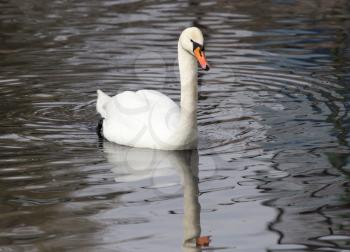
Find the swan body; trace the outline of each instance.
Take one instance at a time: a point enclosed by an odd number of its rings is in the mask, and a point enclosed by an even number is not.
[[[208,70],[209,68],[205,58],[203,44],[203,37],[201,32],[197,27],[192,27],[184,30],[180,36],[178,44],[178,57],[180,73],[181,87],[181,106],[179,106],[171,99],[167,96],[157,91],[153,90],[126,91],[111,97],[100,90],[96,91],[98,95],[96,107],[97,111],[103,119],[103,136],[110,141],[119,144],[133,147],[157,149],[168,150],[176,150],[195,149],[197,146],[197,120],[196,116],[198,95],[197,94],[197,59],[203,69]]]
[[[173,140],[180,140],[173,137],[180,117],[180,108],[175,102],[165,95],[157,91],[151,90],[140,90],[136,92],[128,91],[118,94],[111,98],[98,89],[98,94],[97,111],[101,114],[104,119],[103,124],[103,135],[108,140],[122,145],[145,148],[162,149],[171,149],[178,145]]]

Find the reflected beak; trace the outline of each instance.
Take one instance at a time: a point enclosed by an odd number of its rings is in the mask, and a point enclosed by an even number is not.
[[[209,246],[211,241],[210,236],[201,236],[197,238],[196,241],[196,247],[207,247]]]
[[[202,69],[206,71],[210,70],[209,69],[209,65],[206,59],[204,51],[201,50],[200,47],[197,47],[194,51],[194,55],[199,63]]]

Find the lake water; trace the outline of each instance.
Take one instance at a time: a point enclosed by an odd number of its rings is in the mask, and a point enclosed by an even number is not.
[[[0,251],[186,251],[288,252],[293,251],[350,251],[350,220],[349,109],[350,53],[349,49],[350,3],[345,0],[316,0],[174,1],[76,0],[34,1],[0,0],[0,99]],[[188,26],[199,26],[205,34],[207,57],[212,68],[209,72],[200,72],[198,115],[200,138],[198,151],[168,152],[125,148],[98,139],[94,131],[98,118],[95,110],[96,88],[112,94],[126,90],[156,89],[179,101],[177,58],[177,40],[181,31]],[[193,240],[200,235],[212,237],[209,247],[196,247]]]

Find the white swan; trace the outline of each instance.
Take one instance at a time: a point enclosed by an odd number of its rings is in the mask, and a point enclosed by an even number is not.
[[[178,43],[178,57],[181,85],[181,95],[180,108],[175,102],[165,95],[157,91],[151,90],[140,90],[136,92],[127,91],[111,97],[107,95],[100,90],[97,91],[98,95],[96,107],[98,112],[103,118],[102,128],[104,137],[108,140],[115,143],[128,146],[135,147],[168,150],[176,150],[195,149],[197,146],[197,120],[196,116],[198,95],[197,92],[197,59],[202,69],[209,70],[209,67],[205,57],[203,43],[204,42],[202,33],[197,27],[191,27],[184,30],[181,34]]]

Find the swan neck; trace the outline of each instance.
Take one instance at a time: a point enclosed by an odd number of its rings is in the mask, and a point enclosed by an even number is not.
[[[186,113],[196,113],[197,108],[198,94],[197,86],[198,78],[197,67],[197,63],[195,59],[191,54],[184,50],[182,46],[179,41],[178,46],[178,58],[180,75],[181,89],[181,111],[186,111]]]

